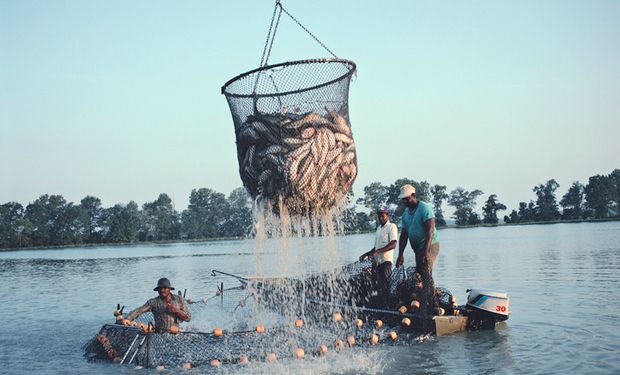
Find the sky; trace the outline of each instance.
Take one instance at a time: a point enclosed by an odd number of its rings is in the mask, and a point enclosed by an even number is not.
[[[609,173],[620,166],[620,1],[389,1],[282,1],[285,7],[340,57],[355,61],[359,70],[350,87],[350,117],[358,154],[359,173],[353,189],[359,197],[365,186],[376,180],[388,185],[402,176],[448,186],[448,192],[458,186],[483,190],[479,208],[490,193],[510,208],[536,197],[531,188],[552,178],[559,182],[558,201],[574,180],[586,183],[589,176]],[[59,194],[76,203],[87,195],[98,196],[106,207],[118,203],[154,201],[161,192],[169,193],[179,210],[185,209],[192,188],[208,187],[226,194],[242,185],[238,172],[233,122],[220,86],[233,76],[258,67],[275,1],[60,1],[0,0],[0,203],[16,201],[25,205],[43,194]],[[330,56],[283,14],[269,63]]]

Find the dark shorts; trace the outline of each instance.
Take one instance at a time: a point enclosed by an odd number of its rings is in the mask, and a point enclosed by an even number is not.
[[[385,290],[389,291],[392,275],[392,262],[386,261],[377,266],[373,266],[376,273],[377,280],[378,286],[381,291]]]
[[[414,252],[416,260],[416,271],[420,272],[419,266],[425,263],[424,261],[428,262],[429,267],[432,274],[433,267],[440,250],[440,242],[432,244],[427,259],[423,259],[423,251],[418,252]]]

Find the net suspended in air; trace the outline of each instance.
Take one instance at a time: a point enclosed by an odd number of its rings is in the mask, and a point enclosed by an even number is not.
[[[356,65],[351,61],[335,58],[294,61],[271,65],[266,65],[282,11],[286,13],[333,55],[324,45],[277,2],[274,12],[275,28],[273,18],[260,68],[244,73],[228,81],[222,88],[222,93],[226,96],[234,122],[240,176],[244,185],[251,195],[276,207],[281,203],[293,214],[306,214],[324,211],[343,201],[357,176],[357,156],[349,116],[348,98],[350,81],[356,70]]]

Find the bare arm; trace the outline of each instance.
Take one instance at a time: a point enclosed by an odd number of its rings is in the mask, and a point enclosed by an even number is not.
[[[365,258],[369,257],[372,252],[376,250],[375,249],[374,246],[371,250],[363,254],[359,257],[359,261],[362,262],[363,262]]]
[[[191,318],[191,314],[184,299],[180,296],[177,300],[179,307],[178,307],[171,303],[166,304],[166,310],[175,315],[180,319],[183,321],[189,321]]]
[[[128,320],[134,320],[138,317],[147,312],[151,310],[151,306],[148,300],[144,305],[131,311],[127,317]]]
[[[398,245],[399,245],[399,253],[396,264],[396,267],[399,267],[403,265],[404,261],[404,251],[406,247],[408,239],[408,236],[407,229],[403,227],[401,231],[401,232]]]
[[[424,256],[427,257],[430,253],[430,246],[431,248],[435,227],[435,218],[431,218],[425,222],[424,223],[427,234],[426,236],[426,240],[424,252]]]
[[[383,247],[372,251],[375,255],[378,254],[383,253],[396,248],[397,241],[395,240],[391,240],[387,245]]]

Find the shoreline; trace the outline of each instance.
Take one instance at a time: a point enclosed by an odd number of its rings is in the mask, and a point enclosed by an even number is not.
[[[159,245],[185,244],[226,241],[240,241],[253,239],[248,237],[217,237],[211,238],[180,240],[146,241],[140,242],[103,243],[42,246],[38,246],[11,248],[0,248],[0,253],[21,251],[38,250],[71,249],[76,248],[92,248],[92,249],[104,247],[133,247]],[[611,217],[613,218],[591,219],[564,220],[515,223],[481,224],[464,226],[448,225],[436,228],[439,230],[450,229],[468,229],[484,227],[520,226],[529,225],[546,225],[566,223],[591,223],[620,221],[620,217]],[[357,231],[344,233],[349,235],[373,233],[374,229],[370,231]]]

